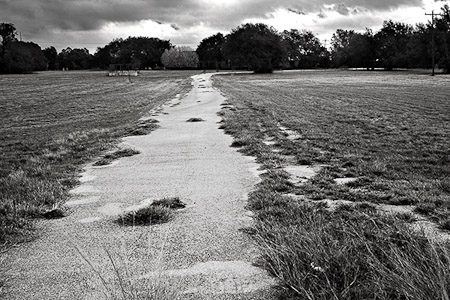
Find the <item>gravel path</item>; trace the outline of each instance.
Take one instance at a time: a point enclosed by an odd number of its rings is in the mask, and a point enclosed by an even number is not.
[[[21,246],[7,253],[4,261],[8,263],[8,275],[12,278],[6,299],[103,299],[110,298],[131,299],[130,295],[122,297],[123,293],[142,289],[147,290],[158,284],[167,288],[168,295],[174,291],[179,294],[180,299],[271,299],[269,287],[275,283],[263,270],[252,265],[257,257],[257,253],[249,238],[238,230],[252,223],[245,209],[245,196],[259,180],[255,171],[258,167],[252,159],[242,156],[229,146],[233,140],[218,129],[220,118],[216,115],[224,99],[218,90],[212,88],[209,74],[193,76],[193,90],[181,99],[174,99],[166,104],[152,117],[160,121],[161,128],[146,136],[126,138],[121,146],[139,149],[142,154],[121,159],[109,166],[99,167],[88,166],[82,178],[82,185],[72,191],[73,197],[68,204],[72,213],[66,218],[38,223],[43,235],[35,241]],[[113,222],[118,215],[128,208],[144,202],[174,196],[180,197],[188,206],[179,212],[170,223],[148,227],[121,226]],[[131,278],[135,288],[130,287],[116,279]],[[204,122],[185,122],[191,118],[202,118]],[[114,272],[114,265],[120,275]],[[173,294],[166,299],[174,299]],[[112,257],[113,265],[107,253]]]

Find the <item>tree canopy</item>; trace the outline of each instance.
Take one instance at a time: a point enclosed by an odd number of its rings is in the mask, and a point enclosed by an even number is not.
[[[225,57],[229,60],[232,66],[239,67],[245,67],[258,73],[270,73],[275,68],[280,66],[285,58],[285,52],[280,35],[275,29],[264,24],[252,24],[248,23],[240,26],[233,30],[227,37],[223,49]]]
[[[291,29],[290,31],[284,31],[281,35],[284,42],[284,46],[286,50],[287,59],[291,67],[298,68],[303,68],[307,69],[323,67],[327,67],[328,53],[325,47],[321,43],[319,39],[310,31],[305,30],[299,31],[295,29]]]
[[[161,67],[161,57],[164,51],[172,48],[170,41],[157,38],[141,37],[130,37],[124,40],[122,39],[116,39],[104,47],[102,48],[98,48],[96,53],[94,56],[94,61],[97,66],[105,69],[111,64],[132,64],[134,68],[141,69]]]
[[[175,47],[165,51],[162,56],[161,60],[165,67],[171,69],[193,69],[197,68],[199,63],[199,59],[197,53],[188,47]]]

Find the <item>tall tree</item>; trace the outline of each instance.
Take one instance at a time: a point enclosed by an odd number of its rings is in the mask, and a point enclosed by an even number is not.
[[[111,64],[133,64],[133,67],[138,69],[153,68],[161,66],[161,57],[164,51],[172,48],[170,41],[156,38],[140,37],[130,37],[124,40],[120,39],[114,40],[103,48],[98,48],[96,53],[94,56],[94,61],[97,67],[106,68]]]
[[[175,47],[165,51],[162,56],[161,60],[165,67],[171,69],[193,69],[197,68],[199,63],[199,59],[197,53],[188,47]]]
[[[394,68],[408,67],[407,50],[408,43],[413,31],[413,27],[407,24],[390,20],[383,23],[383,26],[380,31],[376,33],[374,37],[378,52],[378,57],[383,67],[387,70],[391,70]]]
[[[349,49],[350,41],[352,37],[355,33],[353,30],[349,30],[337,29],[336,33],[334,33],[331,40],[332,50],[332,59],[334,67],[349,66],[350,64],[350,56]]]
[[[42,51],[48,62],[48,70],[56,70],[57,68],[57,62],[58,54],[56,49],[52,46],[50,47],[48,47],[43,50]]]
[[[225,41],[224,36],[220,33],[216,34],[202,40],[198,46],[196,50],[198,56],[203,68],[217,68],[218,63],[222,62],[224,58],[223,55],[223,45]]]
[[[35,71],[42,71],[46,69],[47,65],[47,61],[39,45],[31,42],[25,42],[13,41],[8,43],[3,59],[2,63],[0,65],[0,73],[29,73]]]
[[[287,53],[287,58],[291,66],[292,67],[305,68],[309,69],[311,68],[324,67],[324,58],[328,57],[326,48],[321,44],[319,39],[310,31],[305,30],[299,31],[295,29],[291,29],[290,31],[284,31],[281,35],[285,45]]]
[[[240,26],[232,30],[230,34],[226,37],[226,41],[224,45],[224,55],[230,61],[232,66],[246,67],[258,73],[271,73],[273,69],[280,66],[285,57],[285,51],[282,42],[281,37],[275,29],[264,24],[252,24],[248,23]]]
[[[372,69],[375,67],[375,63],[376,57],[374,35],[370,29],[366,29],[366,32],[362,34],[360,33],[353,33],[350,37],[348,45],[348,52],[349,58],[348,62],[349,66],[354,67],[362,67],[368,69]]]
[[[441,67],[445,72],[450,74],[450,7],[446,4],[442,9],[441,13],[442,17],[436,20],[436,33],[437,51],[439,56],[438,61],[439,67]]]
[[[11,42],[16,41],[16,29],[13,23],[0,23],[0,33],[2,49],[2,53],[0,54],[4,55],[6,50],[7,44]]]

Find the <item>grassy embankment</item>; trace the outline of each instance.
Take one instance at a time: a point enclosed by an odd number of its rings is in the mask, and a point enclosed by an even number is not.
[[[144,72],[130,83],[127,78],[107,78],[103,72],[53,72],[28,75],[0,76],[0,246],[3,247],[29,238],[33,228],[31,218],[42,217],[43,212],[56,205],[61,205],[68,196],[68,191],[78,184],[78,174],[85,163],[109,149],[122,136],[147,134],[158,126],[153,121],[143,122],[138,121],[144,114],[178,94],[182,94],[191,89],[191,72],[171,72]],[[119,151],[103,157],[99,164],[106,164],[111,160],[121,156],[135,154],[128,151]]]
[[[215,83],[228,97],[228,101],[236,110],[224,109],[222,129],[235,137],[234,146],[240,146],[243,153],[256,156],[267,172],[254,192],[250,194],[248,207],[256,213],[256,225],[251,231],[260,246],[266,268],[280,280],[288,295],[300,299],[449,299],[450,287],[450,258],[448,245],[433,242],[404,223],[405,215],[389,216],[377,211],[375,204],[414,205],[416,211],[426,215],[445,229],[450,228],[450,103],[448,99],[449,78],[397,73],[341,72],[316,72],[284,73],[272,75],[239,75],[214,77]],[[291,184],[287,173],[281,169],[287,165],[325,165],[318,174],[302,185]],[[354,206],[344,205],[332,211],[319,201],[302,201],[300,197],[289,197],[288,193],[299,194],[310,200],[341,199],[361,203]],[[335,184],[334,178],[354,177],[359,179],[344,185]],[[280,125],[298,133],[298,139],[290,139],[280,129]],[[274,145],[262,143],[271,139]]]

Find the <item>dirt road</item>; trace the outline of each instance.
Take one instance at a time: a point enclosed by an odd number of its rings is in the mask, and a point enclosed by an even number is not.
[[[274,282],[263,270],[252,265],[258,255],[249,238],[239,230],[252,222],[245,209],[245,196],[259,180],[255,172],[257,166],[252,159],[243,156],[230,147],[232,139],[218,129],[220,118],[217,114],[224,99],[218,90],[212,88],[209,74],[193,76],[193,88],[189,94],[166,103],[152,118],[159,120],[160,128],[149,135],[125,138],[121,147],[138,149],[141,154],[119,160],[111,165],[102,167],[87,166],[80,186],[72,192],[73,197],[67,204],[71,211],[70,215],[62,219],[42,222],[38,225],[43,233],[40,238],[7,253],[4,261],[8,263],[9,286],[7,299],[104,299],[115,295],[122,300],[122,285],[127,292],[145,289],[159,282],[180,294],[181,299],[269,299],[267,290]],[[118,215],[131,207],[156,199],[178,196],[187,204],[187,208],[177,212],[174,220],[166,224],[150,226],[122,226],[114,222]],[[134,288],[120,282],[119,278],[126,282],[127,278],[133,280]],[[204,122],[185,122],[191,118],[202,118]],[[88,260],[98,274],[88,265]],[[84,254],[83,259],[77,248]]]

